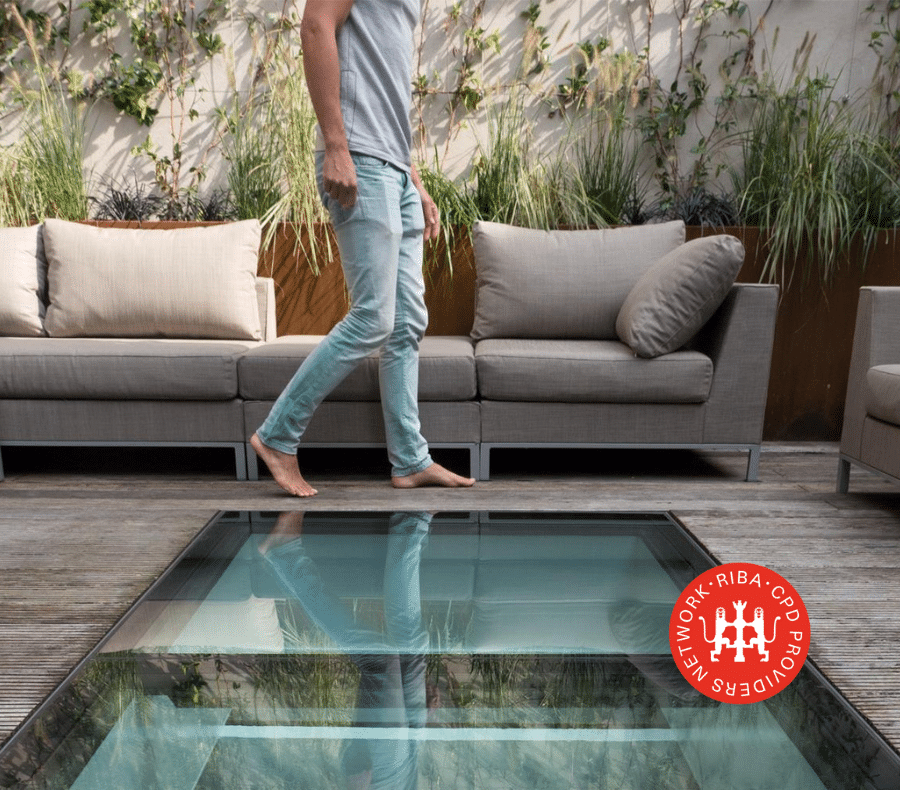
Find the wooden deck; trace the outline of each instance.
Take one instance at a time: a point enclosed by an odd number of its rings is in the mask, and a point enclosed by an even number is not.
[[[743,483],[745,457],[736,455],[613,451],[580,453],[521,452],[493,459],[494,479],[469,490],[394,491],[387,483],[381,455],[310,453],[303,467],[322,493],[311,501],[294,500],[281,495],[271,480],[240,484],[232,479],[228,455],[212,451],[144,451],[11,449],[3,453],[8,479],[0,485],[0,741],[4,740],[98,640],[217,510],[349,509],[514,510],[670,510],[721,560],[763,563],[785,576],[803,596],[812,620],[812,657],[853,703],[896,746],[900,746],[900,606],[900,486],[854,469],[850,495],[835,494],[836,446],[764,447],[760,483]],[[463,457],[450,455],[438,458],[459,467]]]

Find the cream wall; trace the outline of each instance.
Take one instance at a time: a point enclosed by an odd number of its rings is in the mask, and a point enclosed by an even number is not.
[[[875,58],[868,44],[874,20],[864,17],[864,9],[872,0],[748,0],[748,25],[757,26],[768,8],[757,42],[757,63],[766,57],[787,80],[795,52],[809,32],[816,35],[811,66],[838,76],[840,93],[855,97],[870,85]],[[687,1],[698,7],[701,0],[542,0],[540,23],[548,29],[550,67],[539,81],[546,86],[563,82],[569,72],[576,42],[608,37],[616,50],[638,50],[649,43],[652,66],[665,85],[671,80],[677,67],[678,36],[675,10]],[[228,62],[233,61],[238,87],[245,86],[250,60],[250,44],[242,14],[279,15],[286,7],[299,19],[305,0],[247,0],[219,29],[229,53],[217,56],[198,76],[199,93],[195,96],[199,119],[187,127],[184,142],[188,166],[206,161],[211,172],[200,192],[221,182],[222,164],[211,119],[214,107],[232,99]],[[105,102],[97,102],[90,111],[87,166],[93,181],[151,179],[150,163],[132,156],[131,149],[145,140],[148,130],[132,119],[121,115]],[[521,16],[530,0],[486,0],[482,28],[499,34],[502,55],[487,53],[478,67],[485,84],[494,89],[513,83],[520,59],[525,26]],[[431,158],[431,146],[438,146],[444,168],[457,175],[465,171],[486,131],[485,112],[475,112],[453,139],[449,139],[445,96],[436,96],[427,102],[425,124],[430,133],[427,156]],[[424,22],[422,33],[423,72],[438,75],[447,90],[454,85],[461,32],[444,27],[452,0],[423,0]],[[565,125],[559,120],[547,118],[549,106],[539,102],[532,92],[531,110],[538,148],[552,152],[558,145]],[[171,149],[171,127],[180,121],[163,105],[150,134],[163,154]],[[705,64],[720,64],[733,43],[715,36],[702,56]],[[98,53],[76,52],[72,58],[77,67],[89,71]],[[648,8],[653,10],[653,32],[648,43],[645,28]],[[698,132],[692,130],[683,146],[687,150]],[[472,8],[476,0],[462,0],[463,9]],[[51,0],[37,0],[35,8]]]

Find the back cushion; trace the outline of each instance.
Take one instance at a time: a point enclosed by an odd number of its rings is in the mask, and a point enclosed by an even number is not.
[[[615,322],[624,300],[640,277],[660,258],[685,242],[684,222],[677,221],[652,225],[585,231],[548,231],[525,229],[495,223],[478,222],[472,231],[477,275],[475,314],[472,337],[477,340],[490,338],[593,339],[616,339]]]
[[[619,338],[640,357],[653,358],[677,350],[687,343],[712,316],[726,297],[744,261],[744,247],[740,240],[730,235],[721,234],[699,238],[685,244],[662,258],[642,276],[624,302],[616,323]]]
[[[0,228],[0,336],[44,336],[43,322],[45,307],[42,298],[46,284],[46,264],[43,251],[41,225],[26,227],[14,227]]]
[[[50,336],[207,338],[214,339],[262,339],[255,283],[261,230],[258,220],[173,230],[104,228],[52,219],[45,222],[44,243],[48,266],[50,304],[47,310],[46,327]]]

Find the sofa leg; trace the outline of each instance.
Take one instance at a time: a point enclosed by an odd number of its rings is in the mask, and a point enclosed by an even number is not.
[[[837,482],[836,489],[838,493],[848,493],[849,487],[850,468],[851,466],[850,461],[840,456],[838,464]]]
[[[3,481],[5,478],[4,470],[2,460],[2,452],[0,452],[0,481]]]
[[[480,448],[478,444],[469,445],[469,453],[470,457],[469,461],[470,465],[469,470],[469,476],[477,480],[481,480],[481,467]]]
[[[251,481],[259,481],[259,474],[258,457],[249,442],[245,444],[247,479]]]
[[[748,482],[757,482],[759,479],[759,474],[761,447],[758,445],[750,447],[749,452],[746,480]]]
[[[480,447],[480,453],[479,474],[478,479],[482,481],[488,481],[490,478],[490,446],[482,444]]]
[[[242,442],[234,445],[237,481],[247,481],[247,459],[245,446]]]

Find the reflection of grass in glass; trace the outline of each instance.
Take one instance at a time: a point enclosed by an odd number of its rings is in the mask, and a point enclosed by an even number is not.
[[[145,689],[140,667],[136,656],[128,652],[107,653],[88,664],[83,674],[76,683],[76,689],[86,698],[96,699],[92,709],[92,715],[110,727],[134,702],[145,715],[149,709],[149,697]]]
[[[347,725],[351,723],[359,681],[359,672],[347,656],[328,655],[288,655],[284,656],[261,656],[249,670],[256,692],[276,709],[302,709],[310,712],[310,719],[303,723],[310,725]]]
[[[133,706],[140,720],[149,721],[151,702],[145,691],[139,664],[131,653],[103,654],[87,665],[79,677],[57,697],[54,703],[20,742],[12,759],[19,777],[33,777],[27,784],[7,783],[8,774],[0,775],[0,784],[4,787],[31,787],[53,790],[71,787],[80,773],[112,730],[124,712]]]
[[[285,642],[285,654],[278,656],[260,656],[248,670],[257,693],[262,694],[268,704],[276,708],[299,708],[317,711],[317,724],[350,724],[359,682],[359,672],[347,656],[319,629],[310,625],[301,606],[286,602],[278,611]]]
[[[528,709],[533,706],[529,704],[530,689],[525,681],[532,677],[532,660],[530,656],[508,655],[473,655],[470,660],[470,671],[474,677],[476,692],[479,697],[480,706],[495,708],[508,708],[517,709],[519,716],[527,714]]]
[[[826,692],[804,671],[786,688],[763,703],[784,731],[791,733],[791,739],[813,767],[825,786],[846,788],[869,787],[877,774],[880,761],[877,745],[864,734],[855,718]]]

